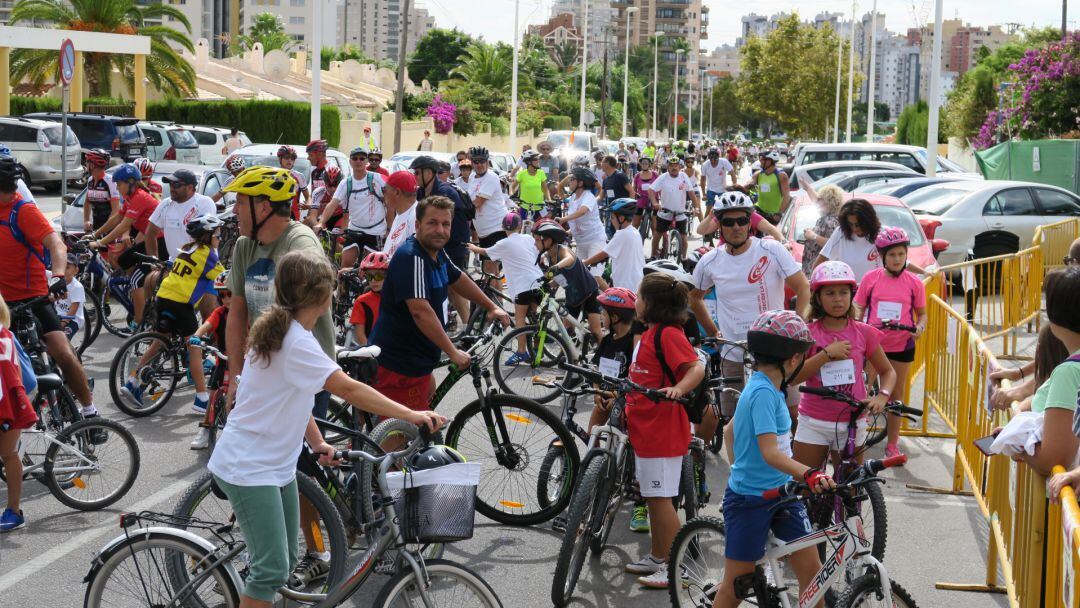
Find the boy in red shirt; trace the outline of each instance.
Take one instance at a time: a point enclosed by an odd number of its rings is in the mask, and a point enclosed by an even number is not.
[[[366,345],[379,313],[383,283],[389,263],[389,258],[384,252],[371,252],[361,262],[360,269],[366,276],[370,290],[356,297],[350,317],[350,322],[354,327],[356,344]]]

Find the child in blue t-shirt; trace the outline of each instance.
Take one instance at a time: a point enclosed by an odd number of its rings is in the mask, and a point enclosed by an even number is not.
[[[793,460],[791,448],[791,418],[786,403],[786,384],[801,366],[805,353],[815,341],[804,321],[792,311],[776,310],[763,312],[747,331],[748,349],[754,357],[756,368],[742,392],[733,421],[735,457],[723,502],[723,511],[727,532],[725,551],[724,579],[713,604],[714,608],[736,608],[742,601],[735,596],[734,581],[739,576],[753,573],[755,565],[764,555],[770,530],[779,540],[790,541],[804,536],[812,532],[804,504],[797,502],[772,510],[778,499],[770,500],[761,497],[765,491],[784,485],[794,477],[802,478],[815,493],[836,487],[833,480],[824,473]],[[816,547],[810,547],[791,554],[790,562],[803,590],[821,567]]]

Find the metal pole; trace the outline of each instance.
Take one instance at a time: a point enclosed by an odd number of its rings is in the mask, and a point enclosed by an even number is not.
[[[847,100],[846,126],[845,141],[850,144],[852,137],[852,116],[854,73],[854,45],[856,0],[853,0],[852,4],[851,25],[851,44],[849,48],[849,66]]]
[[[313,7],[312,42],[311,57],[311,92],[310,115],[310,139],[319,139],[321,135],[321,58],[322,36],[322,20],[323,0],[314,0]]]
[[[709,130],[710,138],[715,138],[716,135],[715,132],[713,116],[714,100],[714,93],[715,83],[711,83],[710,90],[710,113]]]
[[[1062,0],[1062,18],[1061,23],[1062,37],[1063,41],[1067,36],[1067,0]]]
[[[693,86],[690,77],[693,71],[690,66],[690,56],[688,53],[686,65],[688,74],[687,93],[688,97],[687,106],[688,117],[687,115],[688,133],[687,142],[692,141],[693,131],[693,114],[692,110],[693,100]]]
[[[836,32],[838,39],[837,65],[836,78],[835,107],[835,114],[833,122],[833,143],[838,143],[839,139],[840,96],[841,94],[841,77],[842,55],[843,37],[838,25]]]
[[[510,115],[510,154],[517,154],[517,120],[519,61],[519,23],[518,19],[519,15],[519,6],[520,0],[515,0],[514,17],[513,51],[512,68],[512,89]]]
[[[873,143],[875,107],[874,105],[876,84],[875,82],[876,72],[876,12],[877,0],[874,0],[871,15],[871,28],[869,80],[868,85],[867,118],[866,139],[867,143]]]
[[[679,95],[679,60],[681,53],[681,49],[676,49],[676,57],[674,77],[674,105],[672,121],[673,121],[673,129],[671,137],[677,141],[677,134],[678,103]]]
[[[705,73],[703,70],[699,70],[700,79],[699,86],[699,128],[702,132],[706,131],[703,120],[704,98],[704,91]]]
[[[607,133],[606,112],[607,108],[609,72],[607,36],[605,31],[604,40],[604,46],[602,64],[603,68],[602,77],[600,84],[600,107],[601,111],[600,118],[600,139],[607,139]]]
[[[62,140],[61,149],[61,211],[62,215],[66,210],[67,204],[66,200],[67,190],[67,139],[67,116],[69,109],[69,105],[70,89],[69,85],[64,85],[62,91],[62,122],[61,136]]]
[[[657,135],[656,123],[657,119],[657,98],[658,76],[658,42],[660,38],[660,33],[658,32],[654,36],[654,67],[653,90],[653,105],[652,114],[651,137],[655,138]]]
[[[623,78],[624,82],[623,93],[623,110],[621,134],[622,137],[627,137],[628,115],[628,89],[629,71],[628,67],[629,61],[629,56],[631,21],[631,16],[637,12],[637,7],[630,7],[626,9],[626,20],[627,18],[624,63],[624,71]]]
[[[942,41],[943,0],[935,0],[935,20],[932,47],[931,70],[931,79],[929,89],[929,99],[928,103],[929,111],[926,148],[927,156],[926,177],[936,177],[938,131],[939,125],[940,80]]]
[[[401,128],[403,108],[404,86],[406,64],[406,49],[408,41],[409,19],[411,8],[411,0],[404,0],[399,40],[397,82],[395,102],[394,149],[391,154],[401,151]]]
[[[581,85],[579,115],[579,130],[584,131],[585,127],[586,97],[587,56],[588,44],[588,0],[582,0],[583,12],[582,50],[581,75]]]

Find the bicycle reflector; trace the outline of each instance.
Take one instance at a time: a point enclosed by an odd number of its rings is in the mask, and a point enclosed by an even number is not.
[[[125,528],[135,525],[138,519],[137,514],[131,513],[121,513],[120,516],[120,527]]]

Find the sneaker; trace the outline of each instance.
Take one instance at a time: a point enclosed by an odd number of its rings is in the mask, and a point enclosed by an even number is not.
[[[329,572],[329,561],[321,559],[317,554],[307,553],[297,565],[290,576],[287,585],[290,589],[297,590],[303,590],[313,582],[326,577]]]
[[[897,444],[888,444],[886,447],[886,457],[890,458],[904,455],[899,449]]]
[[[142,389],[136,384],[134,380],[129,379],[120,389],[121,396],[131,402],[141,407],[143,405],[142,396]]]
[[[659,569],[650,575],[644,576],[639,576],[637,580],[643,587],[653,589],[667,589],[669,585],[668,582],[668,563],[662,563]]]
[[[643,505],[633,507],[632,518],[631,516],[629,527],[631,531],[641,533],[646,533],[650,532],[650,526],[648,518],[648,511],[647,506]]]
[[[108,440],[108,435],[105,429],[101,428],[98,428],[89,430],[89,436],[90,442],[94,445],[100,445],[105,444]],[[84,420],[90,420],[99,416],[96,412],[95,414],[84,415]]]
[[[552,530],[558,532],[565,532],[567,523],[566,515],[560,514],[553,519],[552,524]]]
[[[624,569],[628,573],[646,576],[654,574],[662,568],[666,570],[666,562],[658,560],[650,554],[648,554],[640,560],[636,562],[627,564]]]
[[[195,413],[201,415],[205,415],[208,407],[209,402],[209,398],[205,399],[200,399],[196,396],[192,405],[191,410]]]
[[[17,512],[7,507],[0,516],[0,532],[9,532],[25,525],[25,519],[21,510]]]
[[[506,361],[505,364],[507,366],[513,366],[524,363],[528,363],[528,357],[527,353],[514,352]]]
[[[190,449],[195,450],[199,450],[206,449],[209,444],[209,430],[206,428],[199,428],[196,437],[190,442]]]

